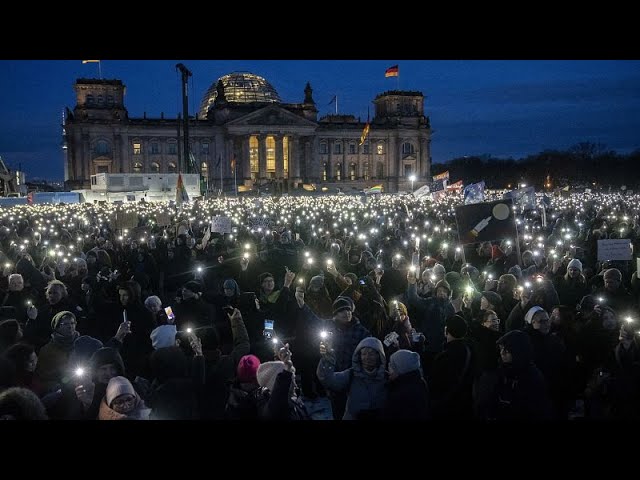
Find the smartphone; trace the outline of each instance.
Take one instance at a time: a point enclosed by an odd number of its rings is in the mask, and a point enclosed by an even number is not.
[[[360,281],[359,279],[359,284],[362,285],[366,285],[366,281],[361,279]]]
[[[172,307],[170,306],[164,308],[165,313],[169,321],[170,320],[174,320],[175,318],[175,316],[172,310]]]
[[[264,320],[264,325],[263,336],[266,338],[273,338],[274,334],[274,320]]]

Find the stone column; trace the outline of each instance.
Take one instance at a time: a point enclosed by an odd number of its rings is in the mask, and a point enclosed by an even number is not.
[[[290,157],[289,155],[290,163],[289,167],[290,171],[290,177],[296,181],[300,181],[301,174],[302,168],[300,154],[300,137],[296,135],[291,137],[290,144]]]
[[[267,177],[267,168],[266,161],[267,163],[266,154],[266,135],[258,135],[259,164],[259,170],[258,179],[262,180]]]
[[[275,145],[275,176],[277,181],[281,181],[284,177],[284,168],[283,145],[283,135],[274,135]]]
[[[80,163],[80,179],[82,177],[83,185],[90,184],[91,160],[90,139],[89,135],[85,133],[81,135],[82,141],[82,160]]]
[[[248,179],[249,181],[251,176],[250,163],[250,137],[248,134],[246,137],[242,137],[242,141],[241,158],[237,159],[238,163],[238,178],[242,178],[245,184]]]

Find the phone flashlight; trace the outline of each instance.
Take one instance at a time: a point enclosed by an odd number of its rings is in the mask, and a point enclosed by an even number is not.
[[[187,334],[188,333],[192,333],[193,331],[193,329],[189,327],[189,328],[186,329]]]
[[[78,367],[77,369],[76,367],[75,373],[74,371],[76,377],[83,377],[85,372],[84,368],[80,367]]]
[[[272,343],[275,345],[277,345],[279,341],[278,339],[274,337],[272,340]]]
[[[331,265],[333,264],[333,260],[331,259],[327,259],[326,261],[327,265]]]
[[[320,336],[322,339],[326,339],[328,336],[328,332],[326,331],[322,331],[320,332]]]
[[[472,286],[467,286],[465,289],[467,293],[473,293],[474,289]]]

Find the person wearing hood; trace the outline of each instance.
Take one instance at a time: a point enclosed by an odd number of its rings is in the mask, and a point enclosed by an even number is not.
[[[347,396],[346,405],[342,420],[368,420],[381,418],[387,397],[386,385],[387,377],[385,369],[386,359],[382,342],[374,337],[368,337],[360,341],[353,352],[351,367],[342,371],[336,371],[336,360],[333,350],[322,343],[320,349],[322,357],[318,365],[317,372],[318,377],[326,388],[338,392],[345,392]]]
[[[118,376],[111,379],[108,384],[105,395],[100,405],[98,420],[147,420],[149,416],[149,410],[140,397],[129,380],[126,377]]]
[[[389,380],[387,384],[387,397],[382,414],[382,419],[391,421],[398,420],[402,421],[413,420],[425,420],[429,418],[429,392],[427,384],[422,374],[419,354],[410,350],[400,349],[390,356],[388,365],[389,375]]]
[[[408,306],[415,308],[416,314],[413,319],[413,323],[417,330],[423,333],[425,337],[425,351],[422,357],[422,364],[427,376],[432,362],[436,355],[444,349],[445,339],[444,329],[446,319],[454,315],[455,311],[450,300],[451,288],[444,279],[437,283],[435,289],[435,295],[426,299],[419,298],[417,294],[416,277],[415,272],[409,271],[407,275],[408,286],[407,290]]]
[[[500,352],[500,365],[497,371],[491,372],[484,372],[474,385],[474,407],[476,418],[485,421],[536,421],[552,419],[552,406],[544,376],[536,366],[533,360],[533,348],[527,333],[517,330],[513,330],[502,336],[497,342]]]

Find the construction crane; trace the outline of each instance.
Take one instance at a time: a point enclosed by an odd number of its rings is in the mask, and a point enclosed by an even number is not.
[[[0,159],[0,196],[6,197],[13,193],[13,194],[18,193],[16,186],[16,181],[15,174],[12,174],[10,170],[6,165],[1,156]]]

